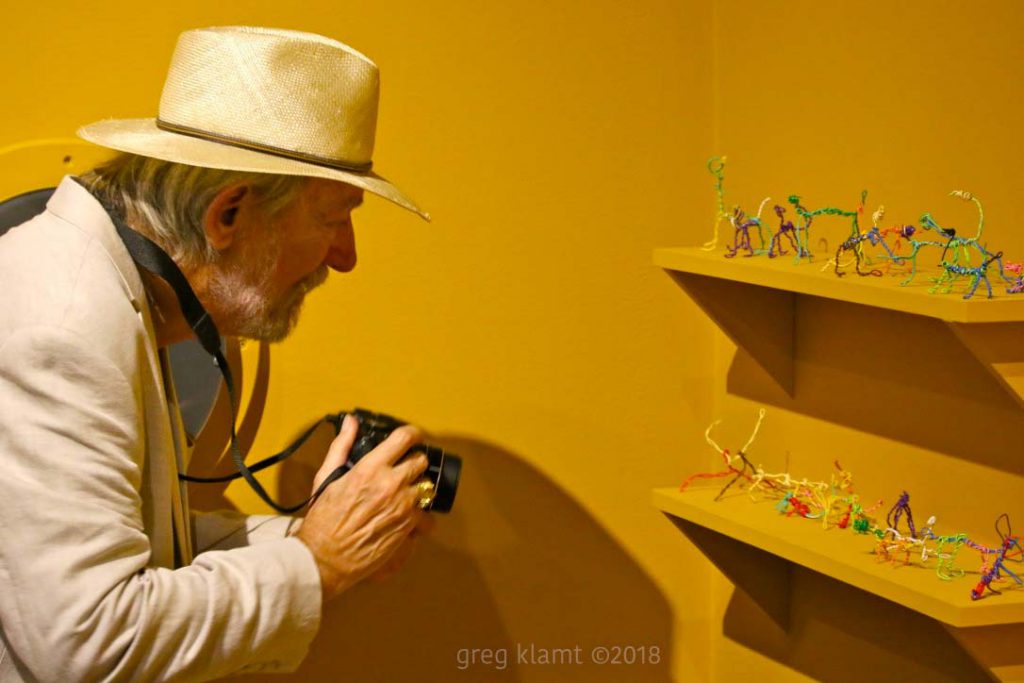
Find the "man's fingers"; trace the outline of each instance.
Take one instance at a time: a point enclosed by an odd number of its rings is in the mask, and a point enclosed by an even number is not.
[[[322,482],[332,472],[345,463],[358,434],[358,421],[351,414],[345,414],[341,429],[337,437],[333,440],[326,456],[314,479],[313,491],[317,490]]]
[[[421,453],[417,453],[393,467],[402,479],[404,483],[408,485],[413,483],[422,476],[429,464],[427,457]]]
[[[404,425],[394,430],[385,440],[360,460],[359,465],[372,466],[393,465],[411,448],[422,440],[422,432],[417,427],[410,425]]]

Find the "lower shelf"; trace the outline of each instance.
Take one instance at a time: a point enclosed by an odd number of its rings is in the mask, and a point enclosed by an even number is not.
[[[681,493],[675,489],[658,489],[653,492],[653,504],[669,516],[686,536],[773,621],[781,633],[789,632],[797,584],[807,581],[793,579],[808,570],[838,586],[828,594],[832,611],[841,612],[866,592],[883,600],[870,599],[877,608],[866,610],[868,620],[902,620],[914,629],[929,631],[932,647],[938,646],[934,630],[947,642],[963,649],[989,680],[1024,681],[1024,654],[1019,644],[1024,642],[1024,590],[1011,588],[1011,580],[998,587],[1005,592],[972,602],[969,591],[978,581],[976,572],[948,582],[937,578],[933,563],[923,566],[893,566],[874,557],[874,537],[834,528],[824,531],[820,522],[786,517],[775,512],[772,501],[753,502],[744,491],[713,501],[720,488],[691,490]],[[963,551],[965,561],[977,559]]]

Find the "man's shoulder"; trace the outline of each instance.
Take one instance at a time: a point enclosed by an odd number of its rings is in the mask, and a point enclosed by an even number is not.
[[[0,334],[0,347],[12,332],[29,327],[61,327],[105,356],[116,356],[125,344],[134,344],[141,328],[139,313],[118,269],[103,242],[93,231],[48,210],[9,231],[0,240]]]

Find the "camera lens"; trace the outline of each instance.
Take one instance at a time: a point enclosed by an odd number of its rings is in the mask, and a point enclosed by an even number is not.
[[[448,453],[435,446],[425,445],[419,449],[427,455],[429,465],[423,475],[435,484],[435,496],[428,510],[446,513],[450,511],[454,502],[461,472],[462,460],[459,456]]]

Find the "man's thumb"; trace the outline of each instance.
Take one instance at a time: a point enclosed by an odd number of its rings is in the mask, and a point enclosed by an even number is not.
[[[323,462],[314,479],[313,490],[317,490],[322,482],[335,470],[343,465],[346,461],[358,434],[358,420],[350,414],[346,414],[340,431],[333,441]]]

